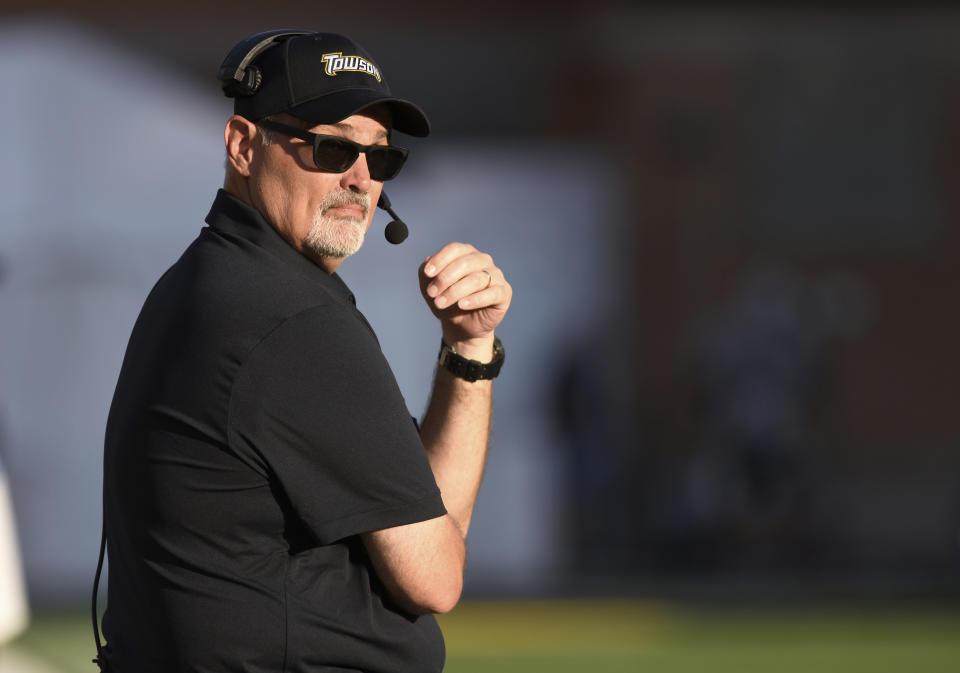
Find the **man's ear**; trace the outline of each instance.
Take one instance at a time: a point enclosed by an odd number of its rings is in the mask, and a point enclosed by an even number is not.
[[[228,164],[239,174],[246,177],[250,175],[253,156],[254,141],[258,132],[256,125],[243,117],[235,115],[228,119],[224,131],[224,139]]]

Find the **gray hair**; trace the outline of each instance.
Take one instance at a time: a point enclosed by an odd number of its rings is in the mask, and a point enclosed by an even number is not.
[[[260,135],[261,141],[263,146],[268,146],[274,144],[276,140],[275,132],[266,129],[257,123],[257,128]]]

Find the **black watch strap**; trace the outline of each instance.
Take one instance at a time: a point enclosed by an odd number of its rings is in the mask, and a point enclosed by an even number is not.
[[[493,346],[494,352],[494,359],[488,363],[482,363],[476,360],[468,359],[460,355],[442,340],[439,355],[439,364],[456,376],[471,382],[479,380],[487,380],[495,378],[499,373],[505,358],[505,353],[500,339],[495,337]]]

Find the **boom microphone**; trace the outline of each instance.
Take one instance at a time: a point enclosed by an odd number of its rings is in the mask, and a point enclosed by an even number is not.
[[[408,227],[392,209],[390,201],[385,192],[381,193],[377,206],[382,209],[388,212],[394,219],[386,225],[384,233],[386,240],[392,244],[400,244],[408,237]]]

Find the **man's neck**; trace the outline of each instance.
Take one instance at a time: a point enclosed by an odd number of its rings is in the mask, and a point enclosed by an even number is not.
[[[331,275],[336,272],[346,258],[323,256],[317,254],[299,242],[292,240],[272,222],[268,216],[254,204],[250,196],[249,189],[244,181],[239,185],[228,177],[225,181],[223,188],[225,191],[259,212],[262,216],[287,243],[305,257]]]

